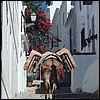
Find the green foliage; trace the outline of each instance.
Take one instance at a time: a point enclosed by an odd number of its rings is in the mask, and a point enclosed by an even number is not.
[[[34,11],[35,9],[35,11],[39,9],[40,9],[40,7],[44,1],[23,1],[23,5],[27,6],[27,8],[32,9]]]
[[[27,76],[27,81],[29,82],[33,82],[34,78],[34,76],[32,74],[31,76]]]
[[[47,2],[45,1],[23,1],[23,5],[27,6],[26,10],[25,8],[25,13],[24,15],[25,21],[28,25],[28,23],[33,23],[33,25],[30,25],[32,26],[26,28],[26,33],[28,37],[29,43],[30,52],[32,49],[33,49],[41,53],[43,53],[49,50],[49,43],[53,41],[48,39],[50,39],[50,35],[51,36],[56,40],[59,42],[61,42],[61,40],[56,37],[50,32],[52,25],[50,22],[50,19],[46,17],[46,15],[44,11],[41,7],[44,2]],[[31,20],[31,14],[34,12],[36,15],[36,20],[34,21]]]

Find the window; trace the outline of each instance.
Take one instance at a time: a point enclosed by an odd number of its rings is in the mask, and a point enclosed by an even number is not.
[[[59,33],[58,28],[58,24],[57,26],[57,38],[59,38],[59,34],[58,31]],[[57,40],[57,48],[59,46],[59,42]]]
[[[69,32],[70,38],[70,51],[72,54],[72,30],[71,28]]]
[[[93,1],[83,1],[83,5],[92,5]]]
[[[90,47],[90,41],[88,44],[89,52],[91,50]],[[91,35],[91,29],[89,29],[89,38]]]
[[[63,14],[63,26],[64,24],[64,12]]]
[[[77,35],[76,37],[77,33],[73,33],[73,48],[76,48],[77,47],[77,43],[76,45],[77,42],[76,41]]]
[[[85,41],[84,43],[85,37],[85,28],[83,28],[81,32],[81,52],[83,49],[84,46],[85,48]]]
[[[81,1],[79,1],[79,6],[80,12],[82,8]]]
[[[91,20],[91,34],[94,35],[95,35],[95,31],[94,22],[94,15]],[[95,39],[93,39],[92,42],[92,52],[95,52]]]

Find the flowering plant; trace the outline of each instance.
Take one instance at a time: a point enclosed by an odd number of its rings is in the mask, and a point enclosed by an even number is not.
[[[30,25],[27,29],[26,27],[26,34],[28,35],[29,43],[29,45],[30,43],[29,48],[32,49],[39,51],[44,52],[48,50],[45,45],[49,46],[48,45],[49,41],[50,38],[50,42],[52,40],[54,36],[51,34],[53,37],[51,37],[47,34],[51,33],[49,31],[51,30],[52,24],[50,23],[50,19],[46,17],[44,10],[43,10],[40,8],[41,4],[45,1],[25,1],[22,3],[28,7],[26,8],[24,14],[25,22],[28,23],[32,22],[33,24],[34,25]],[[36,14],[36,19],[33,23],[31,20],[31,17],[30,17],[33,12],[37,13]],[[58,39],[57,37],[57,39],[55,38],[57,41]]]

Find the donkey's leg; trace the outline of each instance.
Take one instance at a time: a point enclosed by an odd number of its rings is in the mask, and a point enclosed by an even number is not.
[[[52,95],[52,99],[55,99],[55,92],[53,92]]]
[[[45,91],[45,99],[47,99],[47,91]]]
[[[50,88],[50,82],[51,81],[47,80],[48,86],[48,99],[50,99],[50,91],[51,93]]]
[[[57,88],[56,83],[53,83],[52,94],[52,99],[55,99],[55,95],[56,89]]]
[[[52,99],[55,99],[55,89],[52,93]]]
[[[48,99],[50,99],[50,92],[51,94],[50,85],[49,87],[48,91],[49,89],[48,94]]]
[[[44,82],[45,90],[45,99],[47,99],[47,95],[49,91],[49,85],[47,81]]]

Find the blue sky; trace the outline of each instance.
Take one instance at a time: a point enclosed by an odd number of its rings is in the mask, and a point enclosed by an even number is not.
[[[41,8],[45,11],[47,7],[50,8],[50,17],[51,23],[54,15],[54,13],[56,8],[60,8],[60,6],[62,2],[63,1],[53,1],[53,5],[47,6],[46,1],[44,1],[41,6]],[[67,1],[67,12],[69,12],[71,8],[71,4],[70,6],[71,1]]]
[[[46,1],[42,3],[41,8],[45,11],[47,7]]]

